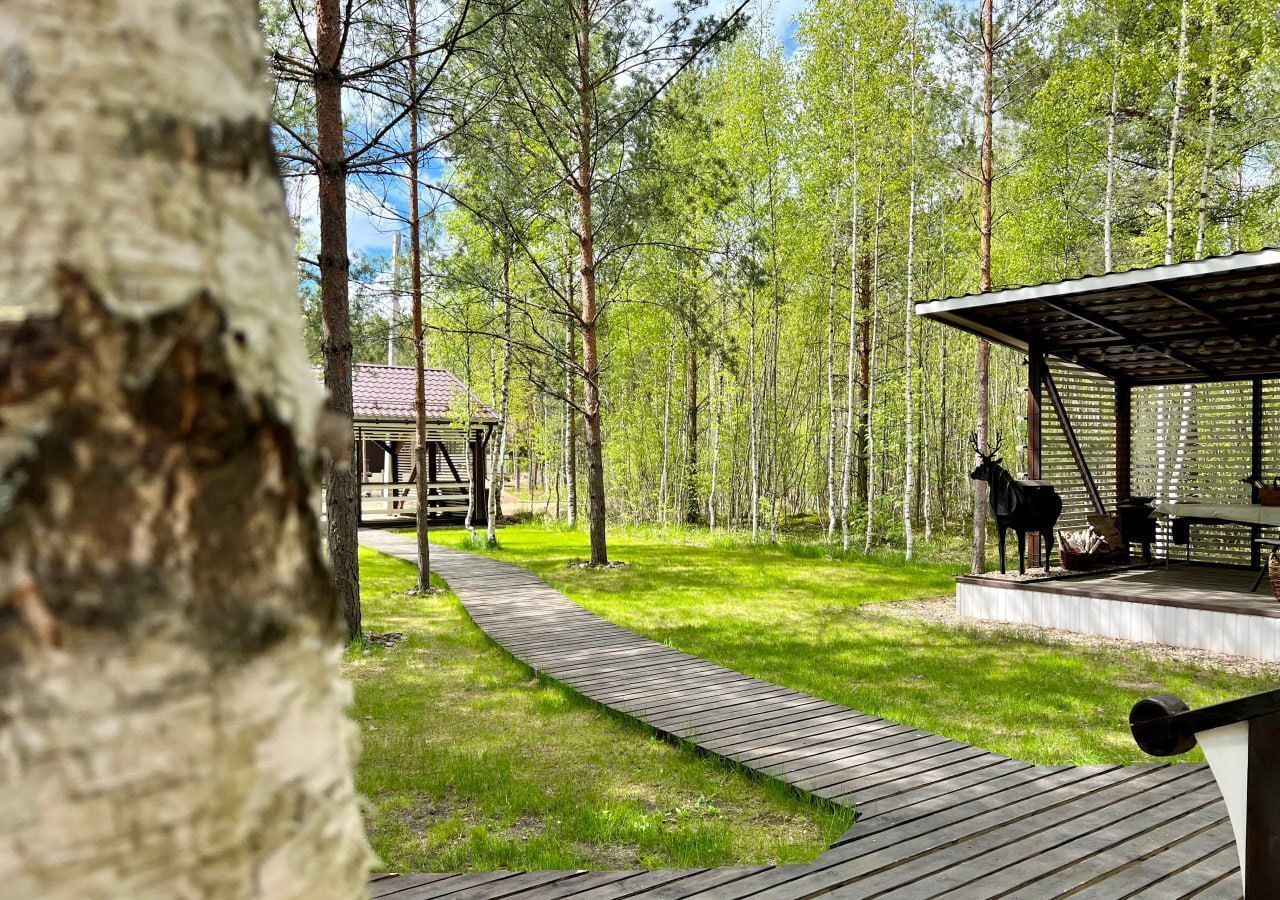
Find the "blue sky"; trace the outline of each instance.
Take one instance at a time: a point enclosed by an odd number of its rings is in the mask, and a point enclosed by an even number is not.
[[[348,245],[352,256],[390,257],[394,231],[403,230],[408,206],[403,181],[393,178],[352,178],[348,187]],[[805,7],[805,0],[759,0],[747,8],[752,17],[767,16],[773,20],[775,33],[788,54],[794,50],[795,15]],[[313,246],[318,240],[318,225],[316,209],[316,187],[314,177],[291,179],[289,186],[289,203],[291,211],[298,216],[302,236]],[[432,161],[428,168],[428,178],[443,176],[444,167],[439,161]],[[742,0],[728,0],[722,8],[726,12],[734,8]],[[665,0],[657,0],[655,6],[661,12],[671,5]],[[424,197],[424,203],[430,203],[430,197]]]

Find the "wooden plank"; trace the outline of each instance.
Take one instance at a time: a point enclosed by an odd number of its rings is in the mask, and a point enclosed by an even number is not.
[[[997,851],[948,871],[949,882],[958,885],[952,893],[976,900],[988,900],[1031,885],[1042,896],[1049,885],[1055,892],[1073,886],[1075,879],[1062,872],[1077,862],[1102,859],[1131,859],[1144,853],[1154,833],[1167,831],[1166,838],[1180,839],[1212,825],[1225,811],[1211,778],[1206,787],[1187,788],[1182,780],[1163,790],[1149,791],[1094,815],[1043,830],[1032,839],[1004,844]],[[1138,846],[1129,846],[1137,838]]]
[[[1206,894],[1212,888],[1219,897],[1224,895],[1232,900],[1242,900],[1244,893],[1239,871],[1239,860],[1234,843],[1132,895],[1132,900],[1182,900],[1193,897],[1208,900]]]
[[[1220,805],[1212,804],[1181,820],[1153,829],[1129,842],[1123,852],[1090,856],[1054,873],[1053,884],[1058,890],[1078,892],[1072,895],[1084,900],[1126,896],[1198,861],[1234,842],[1224,810]],[[1036,900],[1043,896],[1041,885],[1032,883],[1008,895],[1011,900]]]

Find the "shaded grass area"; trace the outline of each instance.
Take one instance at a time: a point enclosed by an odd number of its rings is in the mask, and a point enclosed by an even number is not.
[[[582,605],[627,628],[727,667],[858,709],[1031,762],[1051,764],[1151,761],[1135,747],[1127,727],[1128,712],[1135,700],[1154,693],[1173,692],[1194,707],[1274,687],[1271,681],[1162,659],[1157,652],[1079,646],[969,628],[929,625],[876,613],[877,602],[952,595],[955,566],[906,563],[892,555],[834,558],[819,544],[754,545],[739,536],[677,531],[613,529],[609,556],[628,565],[608,571],[569,567],[589,554],[585,533],[523,524],[501,529],[498,548],[484,551],[529,568]],[[440,530],[431,539],[452,546],[469,545],[465,532]]]
[[[371,642],[349,647],[343,667],[355,690],[353,716],[359,724],[363,749],[357,772],[357,787],[370,801],[366,816],[372,844],[386,868],[396,871],[677,867],[806,861],[822,851],[851,824],[851,812],[799,797],[782,785],[753,778],[722,763],[664,741],[552,683],[541,680],[486,639],[466,617],[454,594],[443,590],[423,598],[406,593],[416,580],[414,565],[361,548],[362,599],[368,632],[404,632],[406,639],[389,648]]]

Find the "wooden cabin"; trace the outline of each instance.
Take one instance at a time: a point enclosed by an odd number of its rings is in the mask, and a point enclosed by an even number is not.
[[[361,524],[411,524],[417,513],[416,471],[414,467],[416,439],[415,369],[411,366],[356,364],[353,370],[353,418],[356,462],[361,492],[360,512]],[[463,382],[445,369],[425,370],[425,391],[427,422],[428,511],[433,520],[462,521],[472,503],[472,521],[478,524],[487,522],[486,446],[498,420],[496,413],[474,396]]]
[[[1135,504],[1148,500],[1154,511],[1154,561],[1133,552],[1133,566],[1085,575],[1052,570],[1018,580],[987,574],[961,577],[956,591],[962,615],[1280,660],[1280,606],[1261,570],[1280,535],[1280,506],[1262,505],[1261,487],[1280,477],[1280,250],[1272,249],[919,303],[917,314],[988,339],[1026,355],[1024,477],[1051,481],[1065,500],[1059,528],[1081,527],[1090,514],[1123,518]]]

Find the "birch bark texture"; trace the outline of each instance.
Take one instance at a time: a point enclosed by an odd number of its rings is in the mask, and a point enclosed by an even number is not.
[[[53,898],[215,896],[222,898],[361,897],[369,859],[351,776],[357,735],[343,711],[350,694],[338,671],[343,622],[322,556],[315,504],[321,445],[342,454],[348,440],[323,412],[323,394],[306,365],[295,293],[292,239],[271,143],[258,10],[251,0],[208,0],[200,5],[138,0],[67,7],[51,0],[11,0],[0,9],[0,188],[7,212],[0,224],[0,749],[0,882],[11,896]]]

